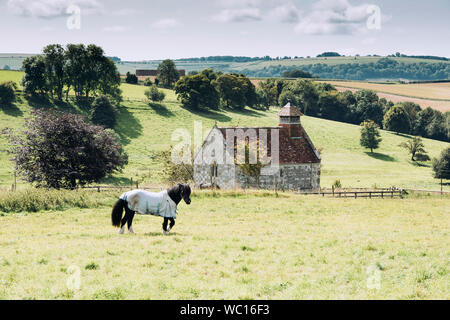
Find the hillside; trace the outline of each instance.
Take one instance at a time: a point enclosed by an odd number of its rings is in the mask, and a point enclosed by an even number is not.
[[[156,153],[166,149],[177,143],[171,141],[172,132],[178,128],[184,128],[193,133],[193,120],[202,120],[203,130],[206,134],[216,121],[223,126],[276,125],[278,121],[276,108],[265,112],[249,110],[244,112],[226,111],[203,113],[189,111],[181,108],[173,91],[166,90],[166,99],[163,105],[153,108],[146,104],[144,94],[146,87],[123,84],[123,89],[125,100],[119,110],[119,118],[116,129],[129,155],[129,162],[124,171],[105,182],[128,184],[130,177],[143,183],[155,185],[161,183],[160,166],[154,159]],[[418,166],[410,162],[408,154],[397,145],[410,138],[382,130],[382,146],[372,155],[359,146],[359,126],[309,117],[303,117],[302,122],[316,147],[322,149],[323,161],[321,187],[330,187],[336,179],[340,179],[344,187],[391,187],[439,190],[440,186],[437,180],[432,178],[432,173],[429,162],[422,166]],[[30,104],[22,98],[13,109],[0,110],[0,128],[9,127],[20,129],[25,117],[29,114]],[[10,186],[13,181],[13,167],[4,151],[8,147],[5,138],[0,137],[0,185],[4,187]],[[431,157],[435,157],[450,144],[424,138],[425,147]],[[17,73],[2,71],[0,75],[1,80],[17,77]],[[73,112],[84,113],[75,106],[68,105],[62,108]],[[450,186],[444,186],[444,190],[450,191]]]
[[[225,72],[234,72],[241,73],[251,77],[280,77],[283,72],[300,68],[322,78],[331,79],[364,80],[368,79],[377,80],[393,80],[398,79],[421,80],[445,80],[450,79],[450,61],[408,57],[382,57],[366,56],[362,57],[357,56],[339,57],[304,58],[286,59],[265,59],[245,61],[241,62],[236,58],[231,60],[226,57],[208,60],[203,58],[183,59],[175,60],[177,67],[188,71],[199,71],[207,68],[211,68]],[[156,69],[161,60],[136,61],[117,61],[116,64],[121,74],[129,72],[133,73],[138,69]],[[14,70],[20,69],[23,61],[28,54],[0,54],[0,70],[7,66]]]

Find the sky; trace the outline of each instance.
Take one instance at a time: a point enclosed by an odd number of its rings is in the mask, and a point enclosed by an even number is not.
[[[109,56],[116,56],[129,61],[184,58],[217,55],[252,56],[313,56],[326,51],[334,51],[345,55],[366,54],[386,55],[399,52],[409,55],[430,55],[450,57],[450,0],[419,1],[415,0],[127,0],[0,0],[0,53],[39,53],[44,46],[53,43],[94,43],[101,46]]]

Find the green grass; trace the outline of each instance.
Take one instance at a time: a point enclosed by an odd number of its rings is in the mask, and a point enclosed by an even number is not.
[[[261,111],[223,111],[206,113],[202,112],[192,112],[181,107],[173,91],[165,90],[166,98],[162,105],[150,105],[146,103],[144,93],[147,87],[124,84],[122,87],[125,100],[120,109],[118,123],[116,129],[129,156],[129,163],[123,171],[104,182],[114,184],[129,184],[129,180],[138,181],[142,184],[155,185],[162,184],[161,167],[154,158],[155,154],[178,143],[170,140],[174,129],[185,128],[192,133],[194,120],[202,121],[204,135],[211,129],[216,120],[220,126],[270,126],[278,124],[277,110]],[[358,126],[309,117],[302,117],[302,123],[317,148],[322,149],[322,163],[321,186],[330,188],[335,180],[340,179],[343,187],[391,187],[440,190],[439,180],[433,179],[429,161],[422,166],[412,163],[406,151],[397,145],[410,137],[382,131],[381,147],[371,154],[359,145],[360,128]],[[24,117],[29,114],[31,108],[23,97],[12,109],[0,110],[0,128],[9,127],[18,129],[22,126]],[[5,152],[0,152],[0,185],[4,188],[10,187],[13,182],[13,166]],[[425,147],[431,157],[436,157],[450,144],[428,139],[423,139]],[[0,137],[0,150],[7,150],[7,143],[4,137]],[[14,77],[15,72],[0,72],[3,78]],[[445,185],[444,190],[450,191],[450,186]],[[82,111],[73,106],[73,111],[78,112]],[[71,106],[64,107],[70,111]]]
[[[227,193],[195,192],[191,206],[181,205],[177,223],[169,236],[161,235],[161,218],[136,216],[133,224],[136,235],[118,235],[116,230],[110,226],[110,205],[105,207],[36,213],[27,215],[13,214],[1,217],[0,242],[0,299],[449,299],[449,258],[448,241],[449,219],[448,198],[430,197],[398,200],[324,199],[319,197],[282,194],[278,198],[266,192],[250,192],[246,194]],[[369,278],[375,271],[379,276],[379,290],[367,287]],[[67,288],[79,271],[79,290]]]

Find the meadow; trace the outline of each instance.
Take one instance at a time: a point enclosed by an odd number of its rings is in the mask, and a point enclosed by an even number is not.
[[[165,90],[166,98],[162,104],[149,105],[145,100],[144,92],[147,88],[142,86],[123,84],[122,88],[125,99],[118,111],[118,123],[115,128],[129,156],[129,163],[123,171],[106,180],[105,183],[129,185],[131,177],[142,185],[164,185],[160,165],[155,158],[158,152],[167,150],[178,142],[170,140],[174,129],[183,128],[192,133],[194,121],[201,121],[205,136],[213,126],[215,121],[221,126],[272,126],[278,124],[277,108],[273,108],[267,111],[257,111],[253,110],[239,111],[225,110],[214,112],[192,112],[181,107],[173,91]],[[430,162],[419,165],[410,161],[410,157],[405,150],[399,147],[400,142],[407,141],[411,137],[381,130],[383,140],[379,148],[372,154],[359,145],[360,127],[354,125],[305,116],[301,121],[316,147],[322,150],[322,159],[321,186],[330,188],[334,181],[339,179],[344,187],[391,187],[434,190],[440,190],[440,181],[433,178]],[[31,109],[29,102],[23,98],[12,109],[0,110],[0,128],[8,127],[19,129]],[[13,182],[13,167],[6,152],[0,152],[0,185],[4,188],[10,187]],[[431,157],[437,157],[449,143],[427,139],[423,139],[426,149]],[[51,107],[80,113],[85,112],[74,105],[56,106]],[[0,136],[0,150],[7,150],[7,144],[5,137]],[[6,78],[10,75],[15,76],[14,72],[0,71],[0,78]],[[443,190],[450,191],[448,183]]]
[[[257,192],[227,192],[195,191],[190,206],[181,203],[176,225],[168,237],[161,234],[161,218],[136,216],[133,227],[137,234],[118,235],[117,230],[110,226],[110,210],[114,199],[119,193],[102,193],[95,196],[111,204],[92,208],[75,208],[26,214],[8,214],[0,218],[2,223],[0,230],[0,299],[449,299],[449,198],[431,197],[377,200],[331,199],[285,193]]]

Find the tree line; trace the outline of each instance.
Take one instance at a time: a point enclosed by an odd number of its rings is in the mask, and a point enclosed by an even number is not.
[[[415,63],[406,63],[387,58],[382,58],[376,62],[364,63],[349,63],[333,65],[321,63],[302,65],[301,69],[318,77],[326,79],[366,80],[367,79],[398,79],[421,80],[445,80],[450,79],[450,64],[442,62],[436,63],[427,63],[423,62]],[[251,70],[247,68],[239,71],[249,77],[281,77],[284,72],[298,69],[298,66],[285,66],[281,65],[276,65],[266,66],[260,69],[256,69]],[[234,70],[229,71],[234,73]]]
[[[298,107],[306,115],[355,124],[359,124],[367,120],[371,120],[381,128],[400,133],[411,134],[444,141],[450,141],[450,112],[443,113],[430,107],[423,109],[418,105],[411,102],[406,102],[395,104],[383,98],[379,98],[375,91],[369,90],[361,90],[354,93],[350,91],[338,92],[335,87],[330,84],[313,82],[309,80],[301,79],[293,81],[272,78],[259,82],[259,88],[262,104],[269,106],[283,106],[289,101]]]
[[[76,99],[89,101],[90,97],[101,95],[106,95],[115,100],[120,101],[121,97],[120,84],[120,75],[114,62],[109,58],[105,56],[102,48],[93,44],[86,46],[82,44],[68,44],[65,48],[58,44],[53,44],[45,47],[42,54],[26,58],[23,62],[23,68],[25,75],[22,82],[25,93],[30,95],[47,96],[58,100],[69,99],[69,93],[73,92]]]

